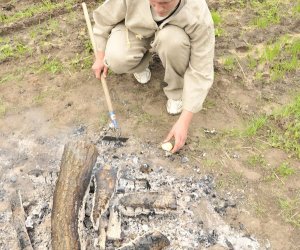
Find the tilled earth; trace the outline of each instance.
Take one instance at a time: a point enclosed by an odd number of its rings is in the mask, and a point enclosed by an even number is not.
[[[93,78],[90,68],[93,59],[80,4],[74,2],[63,10],[48,12],[8,23],[0,22],[0,220],[0,249],[19,249],[18,237],[12,222],[11,197],[19,190],[22,196],[25,213],[25,225],[34,249],[50,249],[51,213],[53,193],[59,170],[63,147],[69,140],[86,139],[96,142],[100,153],[98,164],[110,163],[121,169],[128,178],[147,178],[153,190],[172,190],[176,195],[179,206],[176,212],[161,215],[139,216],[135,218],[124,217],[122,242],[108,242],[107,247],[121,245],[158,226],[171,242],[170,249],[233,249],[248,249],[249,244],[251,249],[299,249],[299,228],[283,218],[284,211],[278,206],[278,197],[287,197],[294,200],[300,192],[299,175],[299,159],[281,150],[273,148],[262,141],[263,147],[246,138],[239,140],[229,139],[224,142],[219,138],[228,130],[244,128],[246,122],[257,116],[271,113],[278,108],[290,102],[294,94],[299,92],[299,70],[288,72],[279,80],[272,80],[270,75],[272,67],[268,65],[249,67],[249,56],[255,58],[267,45],[275,42],[278,37],[287,35],[292,39],[299,39],[299,17],[293,15],[291,10],[297,5],[293,0],[281,5],[281,21],[263,29],[253,26],[253,20],[258,14],[247,1],[210,1],[208,6],[222,15],[221,35],[216,38],[215,82],[201,112],[195,116],[189,132],[188,144],[177,154],[166,157],[158,146],[178,117],[167,116],[164,106],[166,99],[162,92],[163,68],[156,55],[151,62],[152,78],[148,85],[140,86],[131,75],[116,75],[111,73],[107,80],[123,135],[130,138],[126,146],[116,149],[97,143],[96,139],[107,123],[105,100],[99,82]],[[269,169],[277,167],[278,163],[288,161],[296,170],[295,174],[286,179],[264,180],[271,174],[265,169],[249,167],[246,160],[253,154],[263,155]],[[39,1],[6,1],[0,3],[1,13],[8,16],[38,4]],[[146,175],[138,171],[142,164],[148,164],[154,171]],[[231,68],[223,62],[229,56],[234,56],[236,63]],[[94,1],[88,1],[89,12],[98,5]],[[9,51],[7,44],[15,48],[10,56],[2,56]],[[292,219],[297,217],[297,211],[293,211]],[[283,56],[282,61],[290,59]]]

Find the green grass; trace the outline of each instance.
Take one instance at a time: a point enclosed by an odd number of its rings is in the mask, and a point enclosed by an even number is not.
[[[295,100],[290,104],[278,111],[274,113],[274,114],[270,119],[272,122],[272,126],[269,127],[270,133],[271,144],[275,147],[281,148],[289,152],[295,153],[297,157],[300,158],[300,99],[300,94],[297,94]]]
[[[284,162],[281,164],[275,169],[276,174],[281,177],[285,177],[284,178],[294,174],[295,172],[295,170],[289,166],[290,165],[286,162]]]
[[[221,27],[222,19],[220,13],[217,11],[211,11],[212,18],[214,23],[215,29],[215,36],[219,37],[223,35],[224,34],[224,30]]]
[[[0,24],[5,24],[14,22],[27,18],[31,17],[37,14],[44,13],[63,8],[71,8],[72,4],[76,1],[72,0],[65,1],[61,3],[54,3],[49,0],[45,0],[40,3],[32,5],[25,9],[17,12],[12,15],[10,15],[0,14]]]
[[[258,132],[266,123],[268,118],[266,116],[262,116],[257,118],[256,118],[251,121],[248,125],[245,130],[241,132],[241,136],[247,136],[252,137],[250,136],[255,136]]]
[[[298,0],[295,4],[295,6],[293,6],[292,11],[293,15],[295,16],[299,16],[300,12],[300,0]]]
[[[298,197],[292,199],[286,198],[281,198],[278,200],[279,206],[281,210],[281,215],[286,222],[291,224],[294,226],[299,228],[300,226],[300,198]]]
[[[38,69],[38,73],[43,72],[49,72],[53,74],[59,73],[63,71],[64,67],[63,63],[58,59],[56,58],[50,59],[46,57],[42,58],[41,66]]]
[[[230,57],[225,58],[224,64],[224,68],[228,71],[231,71],[235,68],[236,64],[236,59],[232,56],[228,56]]]
[[[84,54],[76,54],[76,56],[68,62],[69,66],[74,69],[76,70],[83,69],[91,69],[93,63],[94,57],[91,55],[85,56],[85,52]]]
[[[249,166],[254,167],[260,167],[264,168],[267,164],[266,160],[265,159],[262,155],[250,155],[247,159],[246,161]]]
[[[17,41],[16,43],[11,43],[8,41],[7,41],[3,44],[0,43],[0,61],[3,61],[9,58],[18,58],[23,55],[31,53],[32,50],[21,42]]]
[[[290,153],[300,159],[300,97],[300,93],[298,93],[293,101],[289,104],[279,110],[275,111],[272,115],[266,116],[261,116],[250,121],[245,130],[233,130],[230,134],[231,136],[252,137],[256,139],[255,137],[259,138],[263,138],[263,140],[267,140],[268,144],[276,148],[282,149],[287,152]]]
[[[258,63],[258,61],[253,57],[249,55],[247,55],[248,68],[249,67],[251,69],[255,69],[257,67]]]
[[[270,80],[275,81],[279,80],[285,77],[287,73],[294,72],[300,67],[300,60],[299,56],[300,50],[300,38],[295,38],[288,36],[283,36],[273,43],[266,46],[257,62],[266,70],[270,73]],[[257,66],[254,60],[251,61],[251,57],[248,55],[248,63],[250,67],[254,68]],[[257,76],[263,76],[261,71],[256,72]],[[256,79],[260,79],[263,77],[256,77]]]
[[[5,75],[1,77],[0,78],[0,86],[5,84],[6,82],[11,80],[15,78],[15,74],[14,73],[10,73],[10,74]]]
[[[281,13],[280,11],[282,8],[281,4],[279,0],[267,0],[265,1],[254,0],[250,1],[252,9],[256,12],[257,17],[253,20],[253,23],[256,27],[261,28],[266,28],[273,24],[277,24],[280,23],[281,19]]]

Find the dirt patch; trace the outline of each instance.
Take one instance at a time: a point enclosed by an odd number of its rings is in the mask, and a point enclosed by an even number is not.
[[[130,170],[135,170],[138,164],[149,162],[155,169],[175,178],[178,183],[187,183],[190,176],[196,182],[207,176],[213,176],[216,188],[192,205],[193,223],[204,223],[193,228],[199,228],[197,237],[188,230],[174,233],[162,219],[157,221],[180,249],[186,249],[179,244],[185,233],[190,237],[184,244],[191,244],[189,249],[198,249],[206,247],[210,249],[229,249],[233,241],[217,238],[213,230],[222,225],[226,228],[258,242],[263,249],[299,249],[299,226],[295,225],[299,195],[299,159],[290,153],[273,147],[272,143],[265,138],[237,137],[232,130],[243,130],[254,117],[270,114],[291,101],[295,93],[299,92],[299,70],[290,70],[277,80],[271,79],[272,62],[262,62],[262,55],[268,46],[273,45],[281,35],[287,35],[288,39],[298,39],[297,33],[299,28],[297,18],[283,16],[280,22],[262,30],[251,23],[258,13],[250,6],[230,1],[209,1],[211,9],[218,12],[222,18],[219,28],[224,31],[216,40],[216,53],[215,82],[204,104],[204,109],[196,115],[190,128],[187,144],[179,153],[167,158],[158,147],[177,118],[167,115],[165,108],[166,99],[162,90],[164,69],[155,56],[151,63],[152,78],[149,84],[142,86],[136,82],[132,75],[116,75],[111,73],[107,79],[113,102],[123,134],[135,143],[112,154],[131,159],[138,157],[138,163],[130,165]],[[10,199],[16,190],[21,190],[27,222],[27,230],[35,249],[50,248],[50,227],[51,201],[64,144],[73,139],[96,138],[108,124],[107,109],[100,83],[93,76],[90,69],[93,58],[80,8],[47,20],[48,12],[39,24],[24,19],[21,31],[11,30],[9,34],[1,36],[0,47],[5,46],[7,54],[0,67],[0,189],[0,249],[18,249],[18,238],[13,226]],[[134,225],[134,234],[126,238],[123,243],[144,232],[138,230],[142,217],[135,220],[127,218],[129,225]],[[33,1],[27,1],[11,10],[10,15],[33,5]],[[290,54],[283,54],[278,61],[290,61]],[[284,5],[288,14],[295,7],[291,5]],[[286,171],[280,176],[280,167],[284,170],[293,169],[293,175]],[[235,207],[229,207],[225,199],[234,201]],[[289,40],[282,48],[286,49],[295,40]],[[89,9],[96,7],[96,3],[90,3]],[[5,0],[0,7],[11,3]],[[217,214],[209,218],[203,214]],[[177,218],[170,215],[168,222]],[[9,54],[8,45],[14,53]],[[153,226],[149,221],[148,229]]]

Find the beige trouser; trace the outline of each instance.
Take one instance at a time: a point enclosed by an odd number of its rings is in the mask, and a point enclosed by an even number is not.
[[[166,96],[171,99],[177,100],[182,98],[183,81],[183,77],[189,63],[190,53],[190,43],[189,38],[183,30],[173,25],[167,25],[162,29],[156,32],[154,37],[146,39],[140,39],[133,33],[127,30],[124,24],[121,23],[114,27],[107,42],[105,54],[105,62],[110,69],[117,74],[126,73],[139,73],[146,69],[149,65],[149,61],[151,57],[149,50],[156,52],[159,56],[165,69],[164,81],[168,84],[164,89]]]

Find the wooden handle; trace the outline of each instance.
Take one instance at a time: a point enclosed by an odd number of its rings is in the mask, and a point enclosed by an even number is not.
[[[95,57],[97,56],[97,50],[95,41],[92,29],[92,27],[88,12],[85,2],[83,2],[82,5],[83,10],[87,26],[89,34],[93,49]],[[106,81],[102,73],[101,75],[101,81],[105,96],[109,112],[113,112],[113,109],[111,100],[109,92]]]

